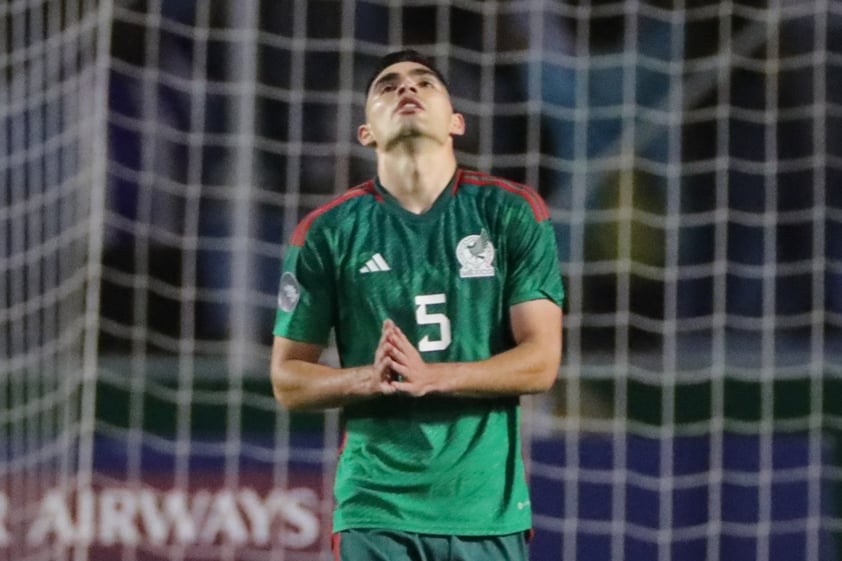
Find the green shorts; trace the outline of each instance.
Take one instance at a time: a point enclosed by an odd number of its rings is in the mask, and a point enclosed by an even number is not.
[[[336,561],[527,561],[527,534],[523,532],[498,536],[455,536],[422,534],[392,530],[370,529],[350,529],[333,534],[333,549]]]

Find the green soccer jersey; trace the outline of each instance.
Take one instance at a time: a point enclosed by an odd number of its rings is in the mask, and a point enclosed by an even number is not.
[[[564,296],[554,233],[544,201],[535,192],[524,186],[480,173],[460,170],[428,212],[418,215],[406,211],[374,180],[354,188],[307,215],[294,232],[284,260],[274,334],[296,340],[325,345],[333,328],[342,367],[372,364],[384,319],[391,318],[417,347],[426,362],[455,362],[484,360],[513,347],[508,308],[527,300],[548,299],[560,305]],[[357,402],[343,409],[344,443],[336,472],[334,531],[352,528],[385,528],[429,534],[492,535],[518,532],[531,527],[531,512],[521,452],[519,399],[389,395]]]

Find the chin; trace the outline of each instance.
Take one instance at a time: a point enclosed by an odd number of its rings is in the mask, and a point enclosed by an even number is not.
[[[394,136],[392,140],[393,142],[397,142],[419,138],[424,136],[421,131],[414,127],[400,130]]]

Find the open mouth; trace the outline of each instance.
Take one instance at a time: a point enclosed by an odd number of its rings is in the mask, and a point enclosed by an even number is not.
[[[401,114],[409,114],[417,112],[423,110],[422,104],[416,100],[412,98],[404,98],[399,102],[395,112]]]

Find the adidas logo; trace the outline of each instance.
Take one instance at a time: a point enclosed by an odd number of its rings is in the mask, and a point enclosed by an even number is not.
[[[382,272],[391,270],[388,264],[385,260],[380,253],[377,253],[371,257],[360,270],[361,273]]]

